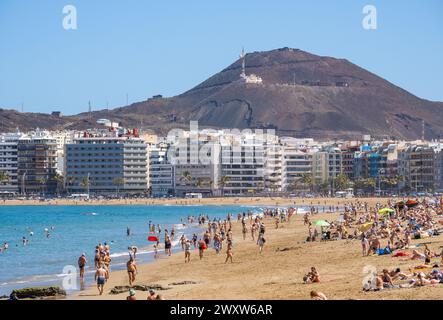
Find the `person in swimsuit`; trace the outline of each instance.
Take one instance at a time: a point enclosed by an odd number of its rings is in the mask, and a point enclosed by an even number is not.
[[[171,256],[171,239],[169,235],[167,233],[165,236],[165,254],[169,254],[167,255]]]
[[[97,287],[99,291],[99,294],[102,295],[104,290],[104,286],[109,276],[108,272],[105,268],[103,264],[97,270],[94,277],[96,282],[97,282]]]
[[[101,259],[100,254],[98,248],[98,246],[95,251],[94,262],[95,268],[97,268],[97,270],[100,266]]]
[[[257,243],[259,246],[259,253],[262,253],[263,248],[266,241],[263,235],[261,234],[260,233]]]
[[[187,240],[186,239],[185,235],[183,233],[181,237],[180,236],[180,241],[182,249],[183,251],[185,248],[185,244]]]
[[[203,255],[205,248],[206,250],[206,244],[204,240],[200,239],[199,244],[198,242],[199,253],[200,261],[203,257]]]
[[[228,240],[226,255],[227,255],[225,262],[225,263],[229,262],[227,261],[230,260],[232,264],[233,262],[233,258],[232,241],[230,240]]]
[[[246,240],[246,235],[248,231],[246,224],[243,224],[242,228],[243,240]]]
[[[85,253],[84,253],[79,257],[78,262],[78,264],[80,272],[80,281],[83,281],[84,277],[84,272],[87,261]]]
[[[362,233],[361,237],[362,253],[363,256],[366,256],[368,253],[369,242],[365,234],[366,233]]]
[[[127,270],[129,278],[129,284],[131,287],[134,281],[135,283],[137,268],[135,262],[133,259],[129,259],[127,263]]]
[[[185,247],[185,263],[189,263],[190,261],[190,257],[191,251],[190,253],[191,248],[191,244],[190,240],[186,240],[184,247]]]

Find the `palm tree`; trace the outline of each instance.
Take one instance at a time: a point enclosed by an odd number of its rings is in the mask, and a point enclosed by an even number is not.
[[[314,181],[314,179],[312,173],[307,172],[309,173],[304,173],[301,178],[301,182],[304,184],[309,186],[310,193],[311,192],[312,192]]]
[[[203,187],[204,185],[204,179],[200,178],[198,178],[196,182],[196,187],[199,189]]]
[[[5,172],[4,171],[0,171],[0,184],[4,182],[8,182],[10,179],[9,175]]]
[[[191,181],[192,179],[192,177],[189,171],[183,171],[181,177],[180,176],[180,181],[185,181],[185,183]]]
[[[290,184],[288,186],[288,188],[287,186],[288,191],[292,192],[296,191],[301,181],[301,178],[295,178],[297,179],[292,180]]]
[[[87,177],[83,177],[80,183],[80,184],[83,188],[88,190],[88,197],[89,195],[89,189],[90,183],[89,174]]]
[[[64,179],[65,178],[61,175],[57,173],[54,177],[54,181],[57,183],[56,188],[57,195],[58,193],[59,195],[60,187],[63,187]]]
[[[219,182],[222,189],[222,196],[224,196],[224,193],[225,187],[228,183],[230,180],[231,179],[227,176],[223,176],[221,177]]]
[[[44,177],[39,177],[41,178],[37,178],[36,181],[36,182],[39,186],[40,185],[41,191],[44,195],[45,194],[45,190],[44,190],[46,182],[46,178]]]
[[[76,181],[76,178],[72,176],[68,176],[70,177],[67,177],[66,182],[68,191],[70,188],[68,187],[72,187]]]
[[[113,179],[113,183],[116,187],[117,189],[117,197],[119,194],[119,190],[121,186],[124,186],[125,180],[124,182],[124,178],[120,177]]]
[[[346,189],[349,188],[350,184],[350,181],[347,175],[343,174],[338,174],[335,180],[336,182],[337,189],[341,191]]]

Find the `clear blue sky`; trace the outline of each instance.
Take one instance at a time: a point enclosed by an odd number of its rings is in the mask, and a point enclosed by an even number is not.
[[[381,76],[418,96],[432,100],[443,101],[443,1],[357,0],[318,1],[276,0],[271,1],[249,0],[225,0],[221,1],[193,0],[148,1],[144,0],[119,1],[113,0],[0,0],[0,107],[20,110],[23,102],[25,111],[46,112],[61,110],[65,115],[86,111],[90,99],[94,109],[105,108],[108,102],[110,108],[124,105],[129,93],[129,102],[141,101],[155,94],[172,96],[191,88],[236,60],[242,47],[249,51],[268,50],[288,46],[317,54],[345,58]],[[378,29],[369,31],[362,28],[363,8],[367,4],[374,4],[378,11]],[[62,26],[63,7],[69,4],[77,6],[78,30],[65,31]]]

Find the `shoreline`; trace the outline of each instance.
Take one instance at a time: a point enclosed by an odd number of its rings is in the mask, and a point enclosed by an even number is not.
[[[204,259],[200,262],[196,248],[191,251],[191,263],[184,264],[184,255],[179,244],[175,247],[171,257],[165,256],[162,246],[158,249],[160,258],[138,264],[139,273],[134,285],[145,286],[158,286],[164,290],[156,291],[167,300],[208,299],[228,300],[233,299],[309,299],[310,290],[321,290],[331,299],[434,299],[443,294],[443,288],[431,286],[421,288],[399,289],[365,293],[361,291],[362,271],[365,266],[376,266],[377,270],[400,267],[405,270],[417,264],[413,261],[382,256],[361,257],[361,246],[358,240],[347,240],[306,243],[307,227],[303,225],[303,214],[294,215],[289,223],[284,223],[276,230],[274,226],[274,221],[266,217],[265,222],[267,226],[265,251],[260,255],[257,251],[257,245],[250,239],[250,234],[243,240],[240,226],[233,211],[234,257],[234,264],[225,264],[225,247],[218,256],[211,247],[206,250]],[[305,198],[283,199],[291,203],[284,204],[281,198],[243,198],[243,202],[233,199],[208,198],[206,199],[186,199],[187,205],[233,205],[264,206],[275,207],[276,199],[279,206],[319,206],[319,213],[312,216],[313,220],[338,218],[341,212],[321,212],[321,206],[343,206],[358,199],[329,198]],[[70,292],[64,299],[71,300],[124,300],[128,292],[112,295],[108,293],[113,287],[128,286],[127,272],[124,268],[112,271],[110,280],[105,287],[104,296],[99,296],[93,282],[87,281],[83,290]],[[316,266],[322,275],[322,283],[309,285],[303,284],[301,279],[311,266]],[[414,245],[427,240],[431,247],[438,247],[443,240],[443,234],[426,240],[412,240]],[[376,203],[386,204],[389,198],[358,198],[359,202],[367,202],[371,207]],[[147,291],[136,291],[137,300],[146,300]],[[145,198],[136,204],[120,203],[120,205],[144,205]],[[159,200],[154,205],[165,205],[167,200]],[[169,204],[177,199],[167,199]],[[99,205],[91,202],[83,205]],[[180,203],[176,206],[186,206]]]
[[[356,198],[293,198],[271,197],[240,197],[236,198],[232,198],[213,198],[191,199],[150,199],[121,199],[99,200],[82,201],[69,199],[56,199],[48,201],[30,200],[6,200],[0,201],[0,206],[91,206],[129,206],[133,205],[154,206],[162,205],[177,206],[216,205],[224,205],[271,206],[275,207],[282,206],[337,206],[358,200],[367,203],[372,206],[379,202],[384,202],[392,198],[384,197]]]

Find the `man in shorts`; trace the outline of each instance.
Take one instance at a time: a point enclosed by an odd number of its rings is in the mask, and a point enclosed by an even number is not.
[[[83,281],[84,277],[84,272],[87,261],[85,253],[84,253],[79,257],[78,262],[78,264],[80,272],[80,281]]]
[[[95,280],[97,283],[97,287],[99,291],[99,294],[102,295],[104,290],[104,286],[109,275],[108,276],[108,272],[105,268],[103,263],[97,270],[95,274]]]

